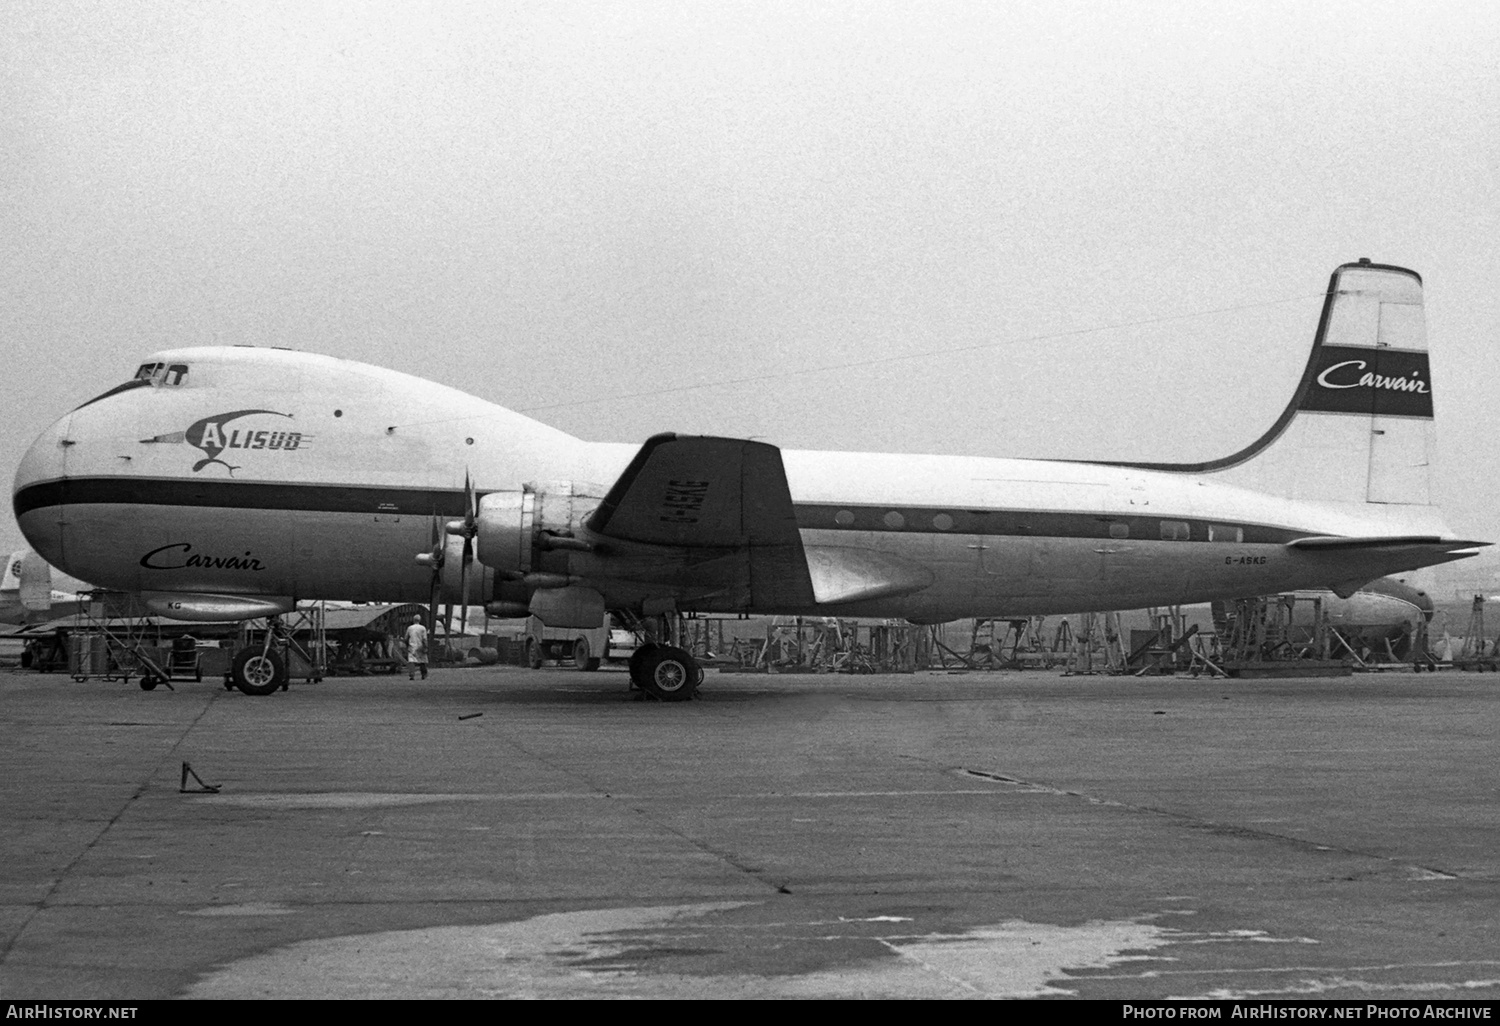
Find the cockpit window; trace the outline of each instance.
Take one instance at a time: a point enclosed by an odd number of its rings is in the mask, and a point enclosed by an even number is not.
[[[142,364],[138,369],[135,376],[135,380],[143,380],[157,386],[177,386],[181,384],[188,371],[188,366],[184,364],[169,364],[157,362]]]
[[[182,385],[189,369],[187,364],[169,364],[161,362],[153,362],[140,364],[133,379],[108,390],[76,408],[80,409],[114,395],[130,390],[142,387],[174,387]]]

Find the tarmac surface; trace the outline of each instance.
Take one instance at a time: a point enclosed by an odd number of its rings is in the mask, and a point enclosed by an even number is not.
[[[441,669],[426,683],[397,678],[338,679],[256,699],[209,684],[178,683],[175,690],[0,671],[0,999],[345,997],[947,997],[1497,999],[1500,991],[1500,676],[1454,672],[1257,681],[991,673],[856,677],[709,674],[700,701],[675,705],[635,700],[621,671]],[[218,793],[179,793],[184,762]]]

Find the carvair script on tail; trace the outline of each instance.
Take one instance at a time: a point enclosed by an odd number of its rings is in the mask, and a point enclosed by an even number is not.
[[[212,464],[223,465],[232,475],[241,465],[233,465],[219,458],[221,453],[231,449],[254,450],[297,450],[308,441],[308,437],[300,432],[227,428],[229,422],[253,415],[267,415],[291,419],[292,415],[266,409],[247,409],[212,415],[196,421],[187,430],[142,439],[143,443],[180,443],[184,441],[202,451],[206,457],[193,464],[192,471],[197,472]]]

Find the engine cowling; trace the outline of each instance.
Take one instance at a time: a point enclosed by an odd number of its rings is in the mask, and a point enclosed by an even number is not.
[[[502,574],[524,574],[531,571],[536,544],[535,535],[535,517],[536,495],[531,490],[492,492],[479,499],[477,521],[479,540],[478,557],[480,562]]]
[[[527,485],[520,491],[490,492],[480,499],[476,516],[479,561],[496,571],[497,579],[492,604],[499,615],[537,615],[547,626],[593,628],[604,619],[604,599],[570,570],[570,553],[591,550],[593,546],[578,536],[585,520],[603,498],[604,488],[571,482],[561,482],[542,486]]]
[[[601,500],[605,489],[595,485],[572,482],[560,482],[543,485],[526,485],[522,490],[492,492],[483,496],[478,503],[477,524],[479,540],[478,557],[483,564],[512,579],[542,573],[550,574],[548,578],[535,578],[539,587],[559,587],[568,583],[555,578],[567,571],[565,551],[589,548],[574,537]],[[550,559],[548,553],[558,553]]]

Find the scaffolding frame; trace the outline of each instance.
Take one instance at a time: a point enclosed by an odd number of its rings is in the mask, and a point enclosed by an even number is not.
[[[75,615],[69,638],[69,672],[75,682],[83,682],[93,679],[127,682],[134,676],[139,677],[142,690],[151,690],[161,683],[171,689],[171,673],[159,663],[153,652],[161,647],[161,635],[158,623],[152,617],[137,614],[135,607],[122,593],[97,589],[80,593],[84,600]]]

